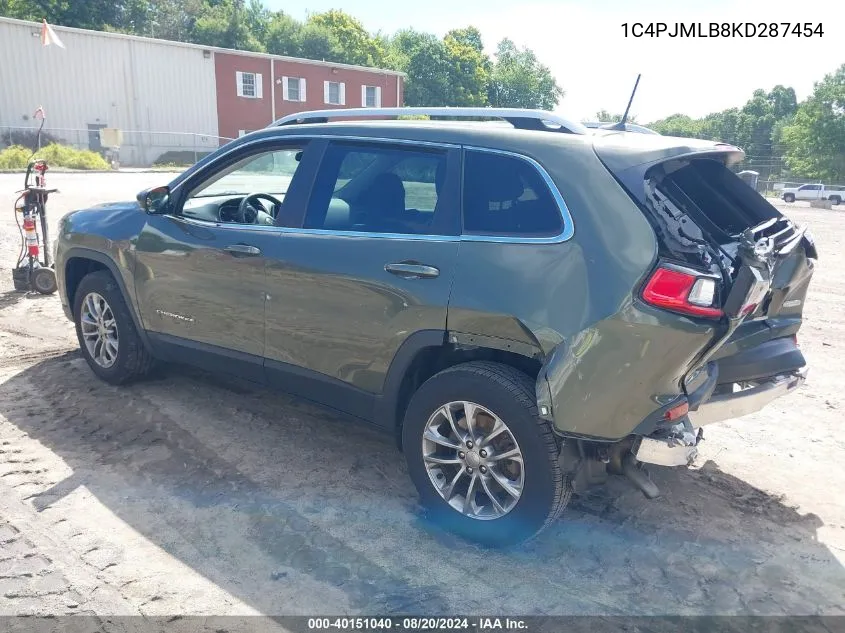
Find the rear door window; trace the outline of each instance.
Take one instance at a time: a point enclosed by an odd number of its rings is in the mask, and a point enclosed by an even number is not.
[[[559,235],[563,228],[561,211],[545,180],[534,165],[518,157],[496,153],[473,150],[465,152],[463,200],[463,229],[465,234],[497,236],[542,237]]]
[[[448,150],[408,146],[399,147],[337,142],[329,145],[320,167],[308,207],[304,228],[371,233],[383,233],[428,235],[453,234],[453,224],[447,216],[455,210],[456,204],[448,205],[449,192],[445,190]]]

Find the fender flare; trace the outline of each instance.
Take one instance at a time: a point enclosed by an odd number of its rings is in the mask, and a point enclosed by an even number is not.
[[[376,397],[373,409],[373,422],[387,430],[394,430],[398,425],[396,411],[399,399],[401,385],[408,370],[417,357],[419,353],[427,349],[444,347],[447,340],[447,330],[431,329],[433,330],[420,330],[408,336],[398,349],[390,364],[383,384],[382,393]]]
[[[66,269],[69,261],[75,258],[92,260],[105,266],[115,280],[127,306],[137,332],[147,350],[151,352],[152,348],[146,332],[139,318],[132,296],[128,291],[118,266],[111,257],[99,251],[82,247],[75,246],[68,249],[63,255],[61,276],[65,280],[64,287],[65,296],[72,311],[73,307],[67,294]]]

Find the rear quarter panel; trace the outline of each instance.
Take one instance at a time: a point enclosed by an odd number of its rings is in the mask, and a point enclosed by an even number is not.
[[[551,137],[523,147],[499,147],[533,157],[549,172],[559,189],[574,221],[574,238],[555,244],[462,242],[448,316],[448,331],[500,337],[532,345],[541,350],[544,363],[537,390],[545,390],[544,379],[551,394],[555,427],[559,432],[613,440],[626,436],[654,411],[679,395],[683,376],[715,333],[714,326],[651,309],[635,299],[634,293],[655,262],[658,248],[652,228],[628,195],[603,166],[589,145],[563,144]]]

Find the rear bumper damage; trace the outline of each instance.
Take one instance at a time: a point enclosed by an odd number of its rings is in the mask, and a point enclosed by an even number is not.
[[[805,381],[808,369],[804,367],[794,371],[754,381],[739,383],[732,383],[727,391],[713,395],[679,423],[654,435],[640,438],[631,450],[633,454],[639,462],[664,466],[685,466],[691,464],[697,454],[697,444],[703,438],[702,427],[708,424],[745,416],[759,411],[774,400],[793,391]]]
[[[689,417],[692,424],[698,427],[729,419],[742,417],[758,411],[774,400],[792,391],[801,385],[806,380],[807,368],[803,367],[786,374],[782,374],[761,380],[743,383],[733,383],[731,391],[714,395],[696,410],[689,413]]]

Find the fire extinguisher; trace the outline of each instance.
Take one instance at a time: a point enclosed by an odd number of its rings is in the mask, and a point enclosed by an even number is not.
[[[49,168],[45,160],[37,159],[29,163],[26,171],[24,189],[15,206],[15,213],[22,238],[21,251],[17,265],[13,271],[14,287],[19,290],[34,290],[42,294],[52,294],[57,290],[56,278],[51,257],[46,211],[47,195],[58,190],[46,188],[46,172]],[[29,183],[34,172],[34,184]],[[19,213],[22,217],[22,223],[18,217]]]

